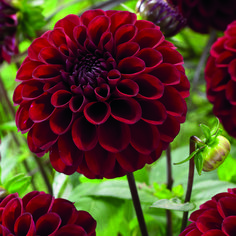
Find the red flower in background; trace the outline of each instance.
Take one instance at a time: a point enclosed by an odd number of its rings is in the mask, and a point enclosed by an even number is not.
[[[182,57],[176,50],[173,44],[165,40],[163,35],[157,26],[150,22],[136,19],[136,15],[130,12],[116,11],[88,10],[79,17],[72,14],[57,22],[53,30],[47,32],[39,38],[35,39],[28,50],[28,55],[18,71],[16,79],[20,82],[14,93],[13,99],[15,103],[20,105],[17,112],[16,121],[18,129],[24,133],[28,132],[28,143],[30,150],[40,156],[49,151],[51,164],[58,171],[69,175],[76,171],[90,178],[114,178],[140,169],[147,163],[152,163],[157,160],[161,153],[179,132],[180,123],[184,122],[187,109],[184,98],[189,95],[189,82],[185,76]]]
[[[16,45],[15,35],[16,33],[17,25],[16,10],[3,0],[0,0],[0,62],[1,64],[4,60],[10,63],[11,57],[16,54],[18,53],[18,49]]]
[[[190,28],[197,32],[202,33],[209,33],[211,28],[218,30],[224,31],[229,23],[236,19],[236,1],[234,0],[190,0],[166,0],[171,4],[178,7],[183,16],[187,19],[187,23]]]
[[[95,236],[96,221],[92,217],[90,214],[85,211],[77,211],[73,204],[69,201],[61,198],[56,199],[52,196],[43,192],[33,191],[24,196],[22,199],[18,197],[18,193],[9,195],[0,203],[0,234],[6,236],[20,235],[43,236],[47,235],[64,236]]]
[[[205,70],[205,77],[207,88],[207,97],[213,105],[213,111],[215,115],[219,118],[223,125],[226,131],[232,136],[236,138],[236,119],[235,121],[236,107],[236,67],[236,20],[227,27],[223,37],[219,38],[212,46]]]
[[[232,236],[236,235],[236,188],[232,189],[228,189],[228,192],[225,192],[217,194],[210,200],[201,205],[199,210],[194,211],[190,216],[190,220],[192,223],[188,226],[186,228],[179,236],[202,236],[200,235],[209,236]]]

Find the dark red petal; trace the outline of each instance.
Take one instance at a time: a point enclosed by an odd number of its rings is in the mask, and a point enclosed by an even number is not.
[[[97,146],[90,151],[85,152],[85,158],[87,165],[91,172],[98,176],[103,176],[110,173],[113,169],[115,165],[116,160],[114,156],[110,153],[103,149],[98,143]]]
[[[128,42],[126,43],[125,43],[118,45],[116,55],[116,60],[119,61],[125,58],[130,57],[136,55],[136,54],[140,49],[139,44],[135,42]]]
[[[96,10],[90,10],[86,11],[81,15],[80,20],[81,18],[81,23],[86,26],[88,26],[91,21],[96,17],[98,16],[105,15],[105,12],[104,11],[99,9],[94,9]]]
[[[144,168],[142,167],[146,164],[147,156],[139,152],[129,145],[126,149],[120,152],[116,153],[116,158],[118,162],[123,169],[128,172],[133,172],[139,169]]]
[[[187,109],[186,104],[184,100],[176,89],[172,87],[166,85],[163,96],[160,99],[160,100],[163,104],[168,114],[175,116],[181,116],[185,113]]]
[[[82,49],[84,45],[84,43],[87,37],[87,28],[85,26],[81,25],[80,26],[76,26],[73,31],[73,36],[74,38],[77,43],[78,47]]]
[[[105,33],[107,31],[110,24],[109,18],[108,17],[103,15],[104,16],[98,16],[93,19],[93,21],[92,19],[88,25],[87,32],[88,30],[88,35],[94,43],[96,45],[98,45],[101,37],[103,33]]]
[[[59,27],[63,28],[64,32],[71,38],[69,39],[73,39],[73,31],[75,26],[80,24],[80,18],[76,15],[70,14],[68,15],[62,19],[57,22],[54,27],[54,29],[58,27]]]
[[[44,81],[52,81],[56,83],[60,81],[61,79],[61,75],[60,71],[63,67],[60,65],[40,65],[33,71],[32,76],[33,78],[37,80]]]
[[[137,17],[136,14],[128,12],[129,11],[117,11],[116,13],[111,16],[111,23],[110,30],[112,34],[115,34],[115,31],[121,27],[123,25],[131,24],[133,25],[136,21]]]
[[[92,236],[95,231],[96,226],[96,222],[88,212],[80,210],[81,211],[77,211],[77,219],[75,223],[76,224],[80,226],[82,226],[82,227],[87,233],[87,234]]]
[[[108,72],[107,79],[110,86],[115,86],[117,83],[121,78],[121,74],[118,70],[114,69],[112,70],[111,70]]]
[[[55,134],[60,135],[66,132],[67,132],[71,125],[73,120],[73,116],[71,110],[68,108],[58,108],[56,109],[55,109],[52,115],[49,120],[51,130],[55,133]]]
[[[148,72],[152,70],[162,63],[162,54],[156,50],[151,48],[144,48],[138,52],[136,56],[140,58],[145,62],[146,68],[146,72]]]
[[[111,113],[112,117],[116,119],[118,121],[122,122],[126,124],[133,124],[140,120],[142,113],[141,107],[137,101],[131,98],[121,98],[119,99],[115,99],[111,101],[110,105],[111,109]]]
[[[31,127],[32,127],[34,123],[33,122],[29,117],[29,111],[30,103],[26,103],[26,104],[21,105],[18,109],[16,113],[16,125],[21,132],[24,133],[28,132]]]
[[[164,87],[160,80],[154,76],[147,74],[141,74],[136,77],[135,77],[134,81],[138,84],[139,88],[139,93],[138,97],[142,98],[149,99],[153,100],[162,97],[164,91]]]
[[[8,202],[9,202],[13,199],[18,198],[18,193],[12,193],[14,194],[10,194],[5,197],[0,203],[0,208],[3,208],[4,209]]]
[[[202,233],[209,231],[207,230],[217,229],[221,229],[222,219],[218,212],[214,209],[210,209],[201,214],[198,218],[196,222],[197,227]]]
[[[72,128],[72,137],[75,144],[80,150],[87,151],[93,149],[96,145],[98,141],[97,135],[96,126],[87,121],[84,117],[81,117],[74,121]]]
[[[50,149],[50,154],[49,154],[51,165],[52,163],[53,168],[57,171],[61,173],[63,173],[67,175],[70,175],[74,173],[78,167],[78,166],[73,165],[71,166],[67,166],[61,159],[58,148],[58,144],[56,142]]]
[[[216,62],[216,67],[228,67],[228,65],[234,58],[235,60],[235,53],[229,51],[225,51],[219,55],[216,59],[215,64]]]
[[[133,97],[137,95],[139,91],[139,87],[137,83],[134,81],[129,79],[125,79],[121,81],[117,84],[116,89],[116,90],[119,95],[119,96],[126,97]]]
[[[104,123],[109,118],[111,111],[110,105],[108,103],[104,102],[90,102],[92,103],[88,103],[84,108],[84,114],[86,118],[90,123],[95,124],[95,125]]]
[[[206,232],[203,234],[201,235],[204,236],[225,236],[225,234],[221,231],[223,230],[212,229],[214,230],[210,230]]]
[[[235,225],[236,220],[236,216],[234,215],[232,216],[226,217],[223,221],[222,227],[222,231],[228,236],[231,236],[236,235],[236,223]]]
[[[235,91],[236,87],[236,81],[231,80],[227,83],[225,91],[226,97],[229,100],[230,104],[235,105],[236,105],[236,95]]]
[[[146,28],[155,28],[159,29],[159,26],[157,26],[152,22],[145,20],[139,20],[135,22],[135,26],[137,27],[139,31]]]
[[[60,156],[61,160],[68,166],[77,167],[81,162],[83,157],[83,153],[76,147],[73,141],[71,136],[71,132],[70,131],[63,135],[61,135],[59,136],[57,144],[58,145],[58,149]]]
[[[175,137],[176,137],[179,132],[180,128],[180,124],[178,120],[175,117],[168,115],[166,119],[163,124],[158,127],[158,129],[161,135],[161,140],[162,140],[169,143],[170,142],[172,142]]]
[[[169,47],[163,46],[161,47],[157,47],[156,50],[157,50],[162,54],[163,58],[163,63],[168,63],[176,65],[183,64],[183,58],[181,54],[175,49]]]
[[[158,46],[164,39],[164,37],[162,33],[159,29],[147,28],[145,28],[141,30],[137,33],[135,40],[139,45],[140,47],[140,49],[147,48],[153,48]]]
[[[96,96],[97,100],[102,102],[107,100],[110,96],[110,87],[109,85],[104,83],[105,84],[102,84],[98,87],[95,88],[94,92]]]
[[[88,236],[84,229],[82,227],[75,225],[65,225],[56,232],[55,236],[70,236],[68,235],[73,236]]]
[[[59,50],[53,47],[46,47],[42,49],[39,54],[39,59],[47,64],[65,64],[65,62],[66,58],[64,57],[63,56],[59,51]]]
[[[15,222],[19,216],[23,213],[23,209],[22,200],[19,198],[14,198],[9,201],[5,207],[2,214],[2,225],[4,226],[12,232],[14,232],[14,226]]]
[[[118,152],[124,150],[128,145],[130,141],[130,130],[128,125],[118,121],[112,118],[109,118],[106,122],[98,126],[98,139],[101,146],[105,149],[110,152]]]
[[[226,49],[232,52],[236,52],[236,37],[234,37],[227,39],[227,40],[224,45],[225,49]]]
[[[44,88],[44,84],[39,81],[32,80],[28,82],[24,84],[25,83],[22,83],[23,87],[22,88],[21,95],[22,93],[22,98],[25,100],[32,100],[37,98],[44,93],[43,86]]]
[[[210,50],[210,55],[214,57],[218,57],[224,50],[225,52],[224,44],[227,39],[224,37],[220,37],[222,38],[219,38],[215,41]]]
[[[155,125],[149,124],[143,121],[140,121],[135,124],[130,126],[131,136],[131,145],[139,152],[145,154],[150,154],[153,150],[157,148],[159,144],[160,136],[158,129]]]
[[[56,47],[60,47],[62,45],[66,45],[67,43],[66,36],[64,30],[61,28],[54,28],[54,30],[50,31],[49,36],[48,34],[48,38],[52,45],[54,45]]]
[[[61,219],[60,218],[56,213],[51,212],[44,215],[43,215],[37,220],[36,225],[36,235],[48,235],[52,236],[55,235],[55,234],[59,228],[61,223]]]
[[[86,103],[86,98],[82,95],[78,94],[80,95],[73,96],[69,102],[69,106],[72,112],[76,113],[78,112],[82,112],[84,107],[87,102]]]
[[[119,63],[117,68],[121,73],[122,74],[127,76],[128,75],[133,76],[139,74],[145,70],[145,62],[139,58],[132,56],[134,57],[129,57],[122,59]]]
[[[236,81],[236,59],[232,60],[229,64],[228,71],[230,74],[232,80]]]
[[[70,100],[72,97],[72,96],[71,92],[64,90],[60,90],[56,91],[56,92],[52,94],[51,100],[51,104],[55,107],[62,107],[68,104]]]
[[[143,120],[151,124],[159,125],[163,123],[166,119],[167,115],[166,110],[163,104],[160,102],[156,100],[140,100],[139,103],[141,105],[142,111],[142,120]]]
[[[29,110],[29,117],[35,122],[41,122],[48,119],[51,115],[54,110],[54,108],[51,104],[51,95],[46,93],[44,94],[32,102],[32,103]]]
[[[85,159],[84,157],[81,163],[78,167],[76,171],[79,173],[83,174],[85,176],[90,179],[96,179],[94,178],[101,179],[104,177],[102,176],[97,175],[94,173],[89,169]]]
[[[29,47],[28,50],[28,55],[30,59],[35,60],[39,60],[38,56],[40,51],[42,51],[40,50],[46,47],[50,47],[51,46],[49,42],[48,43],[47,39],[41,37],[36,39],[35,39]]]
[[[171,64],[167,63],[163,63],[160,65],[152,71],[151,70],[150,74],[153,75],[159,79],[163,84],[168,85],[174,85],[179,84],[180,80],[180,73],[177,69],[176,67]]]
[[[112,52],[113,50],[114,43],[113,36],[110,32],[107,31],[103,34],[102,35],[99,42],[98,48],[103,51],[107,51]]]
[[[31,199],[28,203],[25,208],[25,211],[31,213],[32,216],[35,223],[41,216],[42,216],[49,212],[53,203],[54,199],[50,194],[43,194],[45,193],[37,195]]]
[[[46,122],[43,122],[35,124],[31,130],[32,130],[32,140],[35,145],[40,148],[44,150],[48,149],[49,148],[57,141],[58,135],[57,135],[52,132],[48,121],[44,121]]]
[[[31,214],[27,213],[24,213],[20,216],[19,216],[15,223],[14,227],[14,231],[16,235],[21,235],[32,236],[36,234],[36,231],[34,222]]]
[[[36,196],[40,194],[46,194],[44,192],[34,191],[27,193],[22,199],[24,210],[26,207],[26,206],[31,200],[32,199]]]
[[[34,61],[26,61],[28,62],[23,62],[21,66],[17,72],[16,79],[16,81],[22,81],[31,80],[32,78],[32,74],[35,68],[39,66],[40,65],[42,65],[42,62]]]
[[[18,85],[15,90],[13,96],[13,100],[14,104],[18,104],[17,105],[21,103],[23,101],[22,96],[22,88],[24,87],[24,83],[22,83]]]
[[[12,234],[11,233],[7,228],[2,225],[0,225],[0,235],[5,236],[15,236]]]
[[[35,145],[32,138],[32,133],[33,129],[30,129],[30,130],[27,136],[27,143],[31,152],[35,153],[38,157],[42,157],[48,150],[44,150]]]
[[[53,205],[51,209],[51,211],[57,214],[61,219],[61,227],[67,224],[75,224],[75,223],[77,216],[78,212],[77,212],[75,207],[73,203],[65,199],[59,198],[58,198],[54,200]]]
[[[121,44],[129,42],[135,37],[137,33],[137,29],[134,25],[128,24],[126,25],[124,25],[117,29],[114,37],[115,42],[116,46],[120,45]]]
[[[217,206],[217,208],[219,212],[223,219],[224,218],[225,218],[231,215],[236,215],[236,198],[232,197],[221,197],[223,198],[219,199]]]

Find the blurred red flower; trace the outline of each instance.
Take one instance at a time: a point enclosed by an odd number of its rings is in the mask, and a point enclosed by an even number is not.
[[[236,19],[236,1],[234,0],[190,0],[166,0],[171,4],[178,7],[183,16],[187,19],[187,23],[190,28],[197,32],[202,33],[209,33],[210,29],[212,28],[223,31],[226,29],[227,25]]]
[[[20,235],[43,236],[47,235],[64,236],[95,236],[96,221],[92,217],[90,214],[85,211],[77,211],[72,202],[61,198],[56,199],[52,196],[43,192],[33,191],[24,196],[22,199],[18,197],[17,193],[9,195],[5,198],[4,198],[0,204],[0,234],[6,236]]]
[[[17,23],[16,10],[5,1],[4,0],[0,0],[0,65],[3,61],[7,61],[9,64],[12,56],[18,53],[18,48],[16,45],[16,41],[15,36],[17,27]]]
[[[226,131],[232,136],[236,138],[236,122],[235,118],[236,110],[236,98],[235,94],[236,88],[236,27],[236,20],[228,26],[226,32],[225,30],[224,36],[219,38],[212,46],[210,51],[210,55],[207,62],[205,70],[205,78],[207,86],[207,96],[209,100],[213,105],[213,111],[215,115],[219,118],[223,125]]]
[[[173,44],[165,40],[159,28],[150,22],[136,19],[136,14],[124,11],[114,11],[90,10],[83,13],[81,17],[74,15],[69,15],[57,22],[53,30],[47,32],[40,37],[34,40],[28,51],[28,55],[18,71],[16,79],[21,82],[16,89],[13,97],[14,103],[20,105],[16,117],[16,123],[19,130],[23,133],[28,132],[28,143],[30,150],[40,157],[50,150],[50,161],[55,169],[66,174],[71,174],[76,171],[83,174],[89,178],[114,178],[140,169],[147,163],[152,163],[157,160],[161,153],[175,137],[179,131],[180,125],[185,119],[187,109],[185,99],[189,94],[189,82],[184,72],[182,56],[177,52]]]
[[[209,236],[232,236],[236,235],[236,188],[232,189],[228,189],[228,192],[225,192],[217,194],[210,200],[201,205],[199,210],[194,211],[190,216],[190,220],[192,223],[188,226],[186,228],[179,236],[202,236],[200,235]]]

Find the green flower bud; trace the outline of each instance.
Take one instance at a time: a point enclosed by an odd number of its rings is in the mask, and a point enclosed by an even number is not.
[[[224,161],[228,155],[230,151],[231,146],[229,140],[224,137],[220,135],[214,139],[213,143],[211,143],[205,147],[204,148],[201,153],[201,154],[203,158],[203,168],[202,170],[206,172],[214,170],[220,166]]]

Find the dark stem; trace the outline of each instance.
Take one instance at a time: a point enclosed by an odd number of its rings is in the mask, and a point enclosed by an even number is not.
[[[134,177],[133,173],[128,173],[127,176],[128,181],[130,190],[132,197],[133,202],[135,209],[139,224],[142,235],[143,236],[148,236],[147,228],[145,223],[143,214],[139,198],[138,194]]]
[[[190,159],[189,164],[189,172],[188,179],[187,190],[184,203],[189,202],[190,202],[192,190],[194,177],[194,156]],[[182,221],[181,232],[186,228],[188,217],[188,211],[187,211],[183,213],[183,217]],[[196,145],[196,140],[195,142],[196,137],[195,136],[191,136],[190,141],[190,154],[195,151]]]
[[[171,190],[172,189],[173,181],[172,175],[171,160],[171,150],[170,143],[166,151],[167,167],[167,189]],[[167,227],[166,229],[167,235],[167,236],[171,236],[173,235],[172,228],[172,217],[171,212],[170,210],[166,210]]]
[[[193,82],[193,88],[195,88],[197,84],[200,77],[201,72],[207,58],[209,53],[209,51],[211,47],[211,46],[216,39],[217,35],[216,36],[216,32],[213,28],[210,33],[210,36],[208,41],[205,47],[198,64],[194,75]]]

